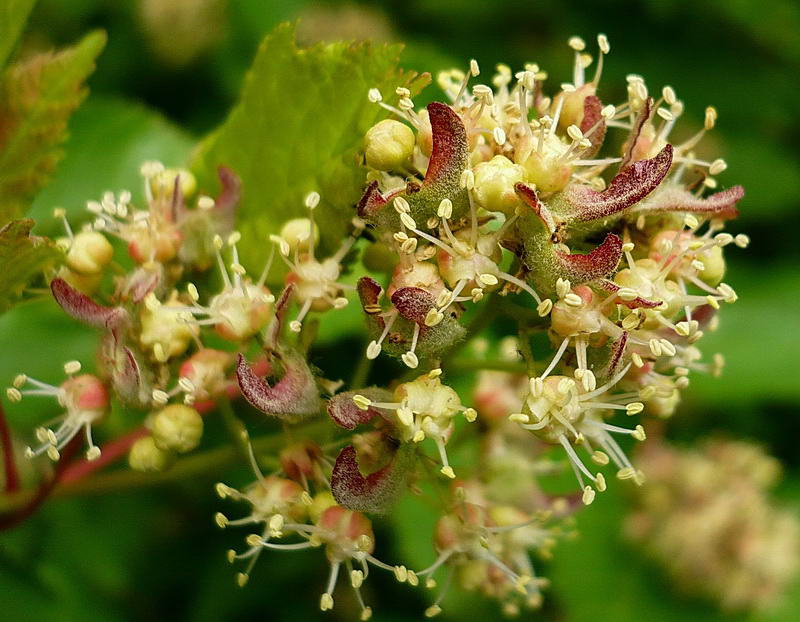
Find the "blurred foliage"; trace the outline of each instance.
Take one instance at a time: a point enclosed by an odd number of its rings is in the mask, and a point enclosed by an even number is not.
[[[173,166],[188,161],[193,144],[226,119],[264,35],[281,21],[301,18],[297,37],[303,44],[360,36],[407,43],[400,62],[407,69],[433,72],[477,58],[486,74],[500,60],[518,68],[525,60],[541,63],[556,83],[569,79],[571,56],[565,44],[569,35],[607,33],[612,45],[599,95],[610,102],[620,99],[626,73],[644,74],[653,90],[670,83],[686,103],[688,124],[700,125],[705,104],[716,105],[721,119],[705,147],[729,162],[720,184],[742,183],[748,192],[733,230],[749,232],[754,242],[747,251],[732,249],[728,278],[741,299],[725,310],[718,333],[708,338],[709,349],[724,352],[729,365],[721,379],[696,376],[671,433],[684,441],[715,430],[760,439],[789,466],[784,494],[787,502],[800,505],[800,464],[796,451],[800,386],[796,379],[800,318],[797,306],[800,161],[796,79],[800,72],[800,7],[789,0],[706,0],[600,0],[593,2],[483,0],[379,0],[362,5],[286,0],[231,0],[213,4],[213,28],[203,30],[202,45],[191,45],[194,28],[163,28],[154,2],[104,0],[40,0],[34,10],[17,58],[73,43],[93,28],[105,28],[110,39],[90,81],[91,96],[71,119],[66,154],[50,184],[35,197],[31,213],[45,234],[59,232],[49,213],[57,205],[76,216],[105,190],[139,189],[138,165],[153,157]],[[214,529],[211,518],[218,505],[210,490],[222,473],[207,473],[177,485],[52,502],[20,529],[0,534],[0,610],[4,619],[67,620],[294,620],[319,618],[316,603],[325,570],[315,551],[295,556],[265,556],[246,590],[237,590],[223,551],[241,543]],[[610,491],[579,519],[580,539],[563,545],[542,571],[553,579],[545,610],[529,619],[583,621],[716,620],[721,616],[709,607],[671,594],[670,587],[618,539],[625,498]],[[93,332],[74,325],[48,300],[24,303],[0,318],[0,342],[7,346],[0,360],[0,384],[23,368],[47,380],[58,376],[64,359],[92,360]],[[389,519],[396,538],[386,537],[383,557],[424,565],[433,558],[430,536],[432,519],[421,504],[403,504]],[[310,188],[283,188],[291,179],[279,151],[256,145],[242,157],[254,159],[247,177],[257,180],[254,202],[294,201]],[[426,596],[379,575],[366,596],[377,604],[376,620],[418,620]],[[361,323],[351,308],[326,330],[320,350],[346,377],[360,355],[360,347],[330,348],[334,338],[353,345]],[[370,76],[349,77],[326,109],[310,111],[328,123],[347,105],[354,112],[364,83],[388,74],[388,65],[379,65]],[[13,50],[15,34],[32,2],[12,0],[8,14],[0,14],[0,65]],[[452,593],[445,604],[445,619],[500,618],[495,609]],[[796,590],[779,611],[758,620],[790,621],[800,618],[800,593]],[[38,412],[33,401],[15,412],[18,429],[27,430],[53,413]],[[311,151],[297,129],[272,127],[274,142],[293,141],[284,149]],[[301,88],[304,74],[282,76],[272,88]],[[165,58],[164,36],[182,53]],[[311,137],[316,151],[336,132]],[[332,618],[348,615],[344,594]],[[416,102],[436,99],[438,90],[431,86]],[[270,116],[276,112],[255,106],[249,114]],[[353,114],[347,128],[370,122]],[[207,441],[222,437],[222,431],[211,429]],[[337,145],[339,155],[354,147]]]

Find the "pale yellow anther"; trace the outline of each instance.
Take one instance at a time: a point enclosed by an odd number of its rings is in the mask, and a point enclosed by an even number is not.
[[[602,473],[597,473],[595,476],[594,482],[598,492],[604,492],[607,488],[606,480]]]
[[[635,367],[640,368],[644,367],[644,362],[642,358],[638,353],[634,353],[631,358],[633,363]]]
[[[606,35],[601,33],[602,34],[598,34],[597,39],[598,46],[600,50],[603,54],[608,54],[610,51],[610,44]]]
[[[524,413],[513,413],[508,416],[509,421],[513,423],[524,424],[528,424],[530,421],[530,416]]]
[[[369,360],[373,360],[378,357],[383,347],[376,341],[372,340],[368,346],[366,351],[366,355]]]
[[[351,584],[354,589],[359,589],[362,585],[364,580],[364,576],[363,571],[359,570],[352,570],[350,576]]]
[[[361,410],[366,411],[371,406],[372,402],[370,399],[360,394],[355,394],[352,398],[353,403]]]
[[[151,395],[153,402],[160,405],[164,405],[168,403],[169,399],[169,394],[162,390],[155,389],[157,390],[153,390]]]
[[[239,572],[236,576],[236,582],[239,587],[243,587],[248,583],[249,579],[249,575],[245,573]]]
[[[617,472],[616,477],[621,480],[626,480],[635,478],[637,472],[631,467],[626,467],[621,469]]]
[[[714,107],[710,106],[705,109],[704,128],[706,130],[711,130],[715,125],[717,118],[717,111]]]
[[[662,95],[666,103],[671,106],[677,101],[676,93],[672,87],[668,85],[663,87],[662,91]]]
[[[470,423],[476,421],[477,417],[477,411],[473,408],[467,408],[463,413],[466,421]]]
[[[661,338],[659,341],[661,348],[662,353],[668,356],[675,356],[677,351],[675,347],[671,342],[664,338]]]
[[[478,62],[474,59],[471,59],[469,65],[469,69],[470,73],[472,76],[476,76],[480,75],[480,70]]]
[[[21,401],[23,396],[19,389],[15,387],[10,387],[6,389],[7,398],[13,403],[17,403]]]
[[[155,343],[152,350],[155,359],[159,362],[163,363],[167,361],[168,357],[166,351],[161,343]]]
[[[734,239],[736,245],[740,248],[746,248],[750,243],[750,237],[745,234],[737,234]]]
[[[575,141],[579,141],[583,139],[583,134],[579,127],[573,124],[567,127],[567,133],[570,138]]]
[[[498,278],[494,275],[490,273],[484,273],[479,275],[478,280],[482,283],[487,286],[493,286],[498,284],[499,282]]]
[[[572,307],[578,308],[583,305],[583,299],[578,295],[574,293],[570,292],[563,298],[566,304]]]
[[[214,521],[217,526],[221,528],[225,528],[229,522],[226,516],[220,512],[217,512],[214,516]]]
[[[448,219],[452,217],[453,206],[452,201],[448,198],[444,198],[440,203],[437,209],[437,214],[439,218]]]
[[[573,36],[569,38],[568,43],[569,47],[578,52],[584,51],[586,45],[584,40],[578,36]]]
[[[241,239],[241,233],[237,231],[234,231],[228,235],[227,242],[228,246],[235,246]]]
[[[556,291],[559,297],[560,298],[564,298],[571,290],[571,284],[569,280],[558,278],[556,284]]]
[[[455,473],[452,467],[450,466],[443,466],[440,470],[441,473],[446,477],[450,479],[455,479]]]
[[[332,595],[328,593],[324,593],[321,597],[320,602],[320,610],[325,611],[332,610],[334,606],[334,601]]]
[[[221,250],[223,248],[224,244],[222,237],[219,235],[215,235],[212,241],[214,246],[217,250]]]
[[[552,309],[553,304],[551,299],[545,299],[537,305],[537,312],[540,317],[544,317],[548,315]]]
[[[460,186],[468,190],[473,190],[475,181],[474,174],[471,169],[465,169],[461,175],[460,182]]]
[[[215,206],[215,200],[211,197],[204,195],[200,195],[197,200],[197,207],[202,210],[212,210]]]
[[[396,211],[401,214],[410,212],[410,205],[406,199],[402,195],[394,198],[393,202],[393,206]]]
[[[626,405],[625,408],[627,414],[632,416],[641,413],[644,409],[643,403],[639,402],[633,402]]]
[[[428,618],[432,618],[440,614],[443,611],[439,605],[432,605],[425,610],[424,615]]]
[[[398,582],[403,583],[407,580],[408,576],[408,572],[407,568],[403,565],[396,565],[393,570],[395,577]]]
[[[377,103],[382,101],[382,96],[378,88],[371,88],[368,92],[368,100],[373,103]]]
[[[591,458],[594,463],[600,466],[604,466],[609,464],[610,459],[608,455],[601,451],[597,450],[592,453]]]
[[[632,432],[632,437],[636,440],[640,441],[644,441],[646,438],[646,434],[644,429],[642,425],[637,425],[633,433]]]
[[[419,363],[417,355],[413,351],[408,351],[401,356],[402,361],[408,368],[415,369]]]
[[[595,491],[588,485],[584,487],[582,495],[582,500],[583,504],[587,506],[591,504],[594,500],[596,495]]]
[[[414,414],[412,410],[406,406],[402,406],[395,411],[401,424],[407,427],[413,426],[414,418]]]
[[[533,377],[529,379],[529,386],[532,397],[539,397],[543,394],[544,386],[543,379],[539,377]]]
[[[305,206],[310,209],[315,209],[319,204],[320,200],[320,196],[318,192],[312,191],[305,197],[304,202]]]
[[[616,107],[613,105],[605,105],[601,110],[601,116],[607,121],[612,119],[616,114]]]
[[[723,172],[727,169],[727,164],[724,159],[719,158],[714,160],[709,167],[709,173],[712,175],[717,175]]]
[[[416,221],[406,212],[402,212],[400,215],[400,219],[403,225],[412,230],[416,230]]]
[[[21,388],[26,384],[28,377],[24,374],[19,374],[14,377],[12,384],[16,388]]]
[[[72,360],[65,363],[63,367],[66,374],[69,375],[75,374],[81,371],[82,366],[80,362],[76,360]]]

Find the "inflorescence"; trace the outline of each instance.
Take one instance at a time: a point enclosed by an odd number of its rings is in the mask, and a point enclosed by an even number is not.
[[[609,41],[600,34],[596,61],[577,36],[568,41],[576,59],[571,81],[550,90],[546,72],[533,63],[516,72],[501,64],[485,85],[478,62],[438,75],[438,84],[450,100],[419,108],[403,85],[389,98],[374,88],[364,96],[389,114],[364,136],[365,191],[353,214],[349,235],[327,256],[317,216],[323,197],[312,191],[298,206],[298,214],[267,239],[263,263],[252,272],[240,260],[241,236],[234,226],[240,182],[233,171],[219,167],[221,192],[216,199],[198,194],[193,174],[152,162],[143,165],[144,203],[137,206],[130,192],[109,193],[87,205],[92,221],[77,233],[65,221],[64,264],[50,282],[53,295],[66,312],[101,333],[98,375],[80,374],[79,362],[65,364],[68,379],[56,387],[20,374],[7,391],[12,402],[31,395],[55,396],[65,413],[58,428],[40,427],[28,455],[58,459],[65,446],[84,432],[90,461],[102,455],[91,434],[117,403],[142,414],[145,431],[129,449],[131,468],[159,472],[202,443],[205,415],[218,409],[228,413],[238,397],[286,427],[285,443],[270,457],[241,430],[235,441],[247,449],[254,481],[241,488],[218,483],[218,496],[247,506],[242,518],[214,517],[220,528],[249,527],[243,552],[229,551],[229,562],[244,565],[236,579],[243,587],[262,553],[323,547],[331,571],[319,607],[331,610],[339,575],[346,572],[364,621],[372,615],[359,590],[372,568],[391,572],[401,582],[439,590],[425,615],[436,616],[451,584],[496,598],[509,615],[540,604],[547,581],[536,572],[532,554],[547,560],[558,540],[572,534],[572,515],[608,488],[607,474],[643,487],[646,472],[629,457],[631,441],[645,441],[646,417],[668,418],[674,413],[693,372],[720,373],[723,357],[702,354],[702,336],[716,327],[721,306],[735,302],[737,293],[725,281],[725,247],[747,247],[748,236],[723,231],[744,193],[740,186],[716,190],[726,162],[702,158],[701,139],[716,125],[716,109],[706,108],[702,127],[683,142],[670,142],[685,105],[669,85],[652,94],[641,75],[628,75],[624,100],[611,103],[600,86]],[[397,378],[342,390],[308,362],[315,323],[346,306],[353,292],[360,300],[369,335],[364,356],[371,361],[384,354],[400,359]],[[417,570],[380,561],[371,521],[405,493],[425,494],[436,488],[441,514],[432,537],[433,563]],[[467,339],[478,373],[470,407],[450,385],[452,354]],[[545,481],[565,470],[573,472],[578,488],[553,494]],[[348,281],[345,269],[361,250],[374,275]],[[495,356],[480,330],[502,315],[494,327],[507,335]],[[316,439],[308,420],[328,415],[329,431]],[[113,261],[121,241],[133,266],[125,271]],[[453,444],[474,456],[451,462]],[[376,268],[367,258],[383,257]]]

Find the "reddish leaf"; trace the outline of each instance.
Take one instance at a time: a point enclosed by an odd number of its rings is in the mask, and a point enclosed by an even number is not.
[[[122,307],[106,307],[98,304],[84,294],[75,289],[63,279],[55,278],[51,283],[51,291],[58,304],[71,316],[93,327],[115,329],[126,323],[129,319],[128,313]]]
[[[587,132],[599,122],[598,126],[589,137],[591,146],[584,150],[581,155],[582,158],[591,158],[598,152],[604,141],[607,129],[606,123],[601,114],[602,108],[602,101],[595,95],[590,95],[584,98],[584,111],[583,118],[580,125],[580,129],[583,133]]]
[[[398,497],[404,490],[409,472],[415,460],[414,445],[406,444],[398,448],[391,462],[383,468],[367,476],[362,475],[359,469],[356,450],[353,446],[346,446],[338,455],[331,477],[331,490],[336,501],[345,508],[365,512],[384,512]]]
[[[738,185],[703,198],[698,197],[681,187],[673,185],[667,185],[658,190],[650,197],[632,210],[632,214],[643,213],[686,212],[726,220],[738,217],[739,212],[735,205],[745,194],[743,187]]]
[[[622,256],[622,241],[616,234],[608,234],[602,244],[587,254],[572,254],[559,251],[554,251],[555,258],[559,265],[558,276],[569,279],[573,285],[595,280],[607,276],[615,270]]]
[[[381,412],[377,409],[370,407],[363,411],[354,403],[352,398],[357,394],[363,395],[372,401],[383,402],[393,401],[391,391],[375,387],[371,387],[360,390],[339,393],[328,400],[327,411],[332,420],[341,427],[351,430],[360,425],[368,422],[377,416],[381,416]]]
[[[619,168],[620,173],[626,169],[631,163],[633,159],[633,155],[642,130],[645,124],[649,119],[652,112],[653,102],[652,97],[647,97],[642,108],[639,112],[634,122],[632,130],[626,145],[626,150]]]
[[[391,298],[392,303],[398,311],[402,317],[418,324],[425,329],[425,319],[427,314],[435,305],[435,300],[433,296],[421,288],[413,287],[404,287],[396,290]]]
[[[642,200],[658,186],[669,172],[672,163],[673,147],[668,144],[655,158],[636,162],[626,168],[613,179],[606,190],[598,192],[587,185],[571,184],[563,193],[564,199],[569,206],[569,216],[579,222],[584,222],[603,219],[617,214]]]
[[[524,204],[528,206],[543,224],[551,235],[556,229],[555,222],[551,213],[545,205],[539,201],[538,196],[533,188],[523,183],[517,183],[514,187],[517,195],[522,200]]]
[[[305,360],[300,355],[292,353],[284,356],[282,361],[284,370],[282,378],[272,386],[263,378],[258,376],[241,353],[239,355],[236,373],[239,386],[243,396],[254,407],[264,413],[292,423],[319,412],[323,405],[312,373]]]

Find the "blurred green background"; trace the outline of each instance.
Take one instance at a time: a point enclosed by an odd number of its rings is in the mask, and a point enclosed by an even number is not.
[[[385,0],[361,4],[288,0],[40,0],[30,22],[22,52],[69,44],[93,27],[106,29],[110,39],[90,83],[91,95],[72,120],[67,153],[53,181],[36,199],[34,213],[45,232],[54,230],[48,216],[55,205],[77,207],[106,190],[135,186],[139,162],[157,157],[169,165],[183,163],[197,140],[222,121],[235,99],[259,41],[280,21],[299,19],[300,42],[360,38],[406,42],[403,66],[434,72],[477,58],[486,74],[501,60],[514,68],[533,60],[548,70],[555,84],[570,79],[571,56],[565,42],[574,33],[591,42],[598,31],[607,33],[612,47],[599,95],[612,102],[621,99],[627,73],[643,74],[652,91],[670,83],[687,105],[686,124],[700,124],[706,104],[719,108],[719,124],[704,145],[727,160],[730,168],[718,178],[724,187],[740,183],[748,190],[732,232],[747,232],[753,240],[748,250],[730,249],[728,280],[741,299],[723,312],[719,331],[705,340],[706,352],[723,351],[728,363],[722,379],[696,376],[669,433],[680,442],[717,432],[761,442],[787,466],[780,497],[800,506],[799,406],[798,357],[800,350],[800,244],[800,167],[797,77],[800,73],[800,6],[788,0],[625,1]],[[246,589],[237,589],[223,555],[242,535],[218,532],[211,521],[217,506],[210,484],[224,476],[236,481],[238,474],[222,469],[152,486],[135,479],[125,491],[53,500],[21,528],[0,534],[0,620],[318,620],[317,600],[326,570],[317,552],[264,556]],[[578,522],[584,533],[577,542],[562,544],[542,573],[554,580],[544,608],[529,619],[583,621],[713,620],[722,618],[712,607],[676,596],[658,572],[634,556],[618,536],[627,501],[623,495],[608,492]],[[66,358],[92,358],[92,333],[79,330],[48,303],[22,306],[0,318],[0,384],[22,369],[52,379]],[[385,558],[430,562],[430,525],[405,503],[378,530],[390,544]],[[380,621],[420,620],[425,596],[378,575],[365,588]],[[494,605],[452,594],[445,603],[444,619],[501,618]],[[796,587],[780,609],[754,620],[800,620],[800,591]],[[329,335],[347,339],[360,327],[358,316],[347,316]],[[30,411],[15,409],[11,420],[18,430],[31,430]],[[347,614],[339,604],[328,620]],[[434,86],[423,98],[437,98]]]

